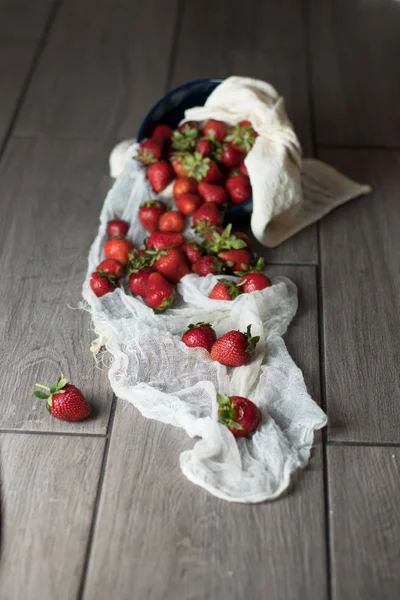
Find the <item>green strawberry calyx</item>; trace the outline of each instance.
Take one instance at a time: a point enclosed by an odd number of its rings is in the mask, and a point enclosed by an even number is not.
[[[139,208],[140,208],[147,207],[145,208],[154,207],[160,208],[165,205],[161,202],[157,200],[155,200],[150,197],[149,200],[141,204]]]
[[[194,323],[189,324],[185,331],[183,335],[194,329],[198,329],[202,327],[211,327],[211,324],[207,322],[200,322],[193,324]]]
[[[117,283],[116,276],[105,272],[101,269],[98,269],[97,272],[100,275],[105,278],[115,287],[116,287]]]
[[[150,251],[146,251],[146,255],[141,255],[137,250],[133,250],[133,251],[129,256],[128,270],[128,274],[136,273],[143,268],[152,266],[155,260],[154,255],[153,257],[154,252]]]
[[[209,232],[213,240],[206,240],[202,243],[202,247],[209,253],[214,254],[218,254],[223,251],[227,251],[233,249],[244,249],[247,245],[245,241],[239,238],[234,234],[232,234],[232,224],[228,224],[221,234],[215,229]]]
[[[159,314],[165,311],[171,307],[175,299],[175,294],[173,293],[168,297],[164,297],[161,302],[159,306],[153,308],[154,313]]]
[[[52,403],[52,399],[55,394],[61,394],[65,393],[65,388],[68,384],[68,380],[64,376],[62,372],[57,381],[50,385],[50,387],[35,383],[35,386],[40,388],[46,390],[47,393],[42,392],[37,390],[33,390],[33,395],[40,399],[47,400],[46,406],[48,411],[51,412]]]
[[[249,152],[254,144],[255,142],[254,132],[254,128],[250,125],[242,127],[239,122],[233,129],[231,135],[225,137],[226,141],[230,141],[235,146],[239,146],[243,151]]]
[[[245,335],[247,339],[248,345],[246,349],[246,352],[251,354],[252,353],[253,353],[256,347],[256,346],[260,339],[260,336],[256,336],[252,337],[251,334],[251,325],[248,325]]]
[[[225,395],[217,394],[218,412],[218,422],[229,427],[241,430],[243,429],[242,425],[241,425],[235,421],[236,415],[236,410],[234,405],[233,398]]]
[[[140,149],[137,154],[135,158],[145,164],[148,165],[158,162],[158,159],[156,159],[153,153],[148,149]]]
[[[196,152],[192,154],[187,154],[183,160],[182,165],[186,172],[188,176],[200,181],[207,175],[209,169],[210,161],[209,157],[203,157],[202,153]]]
[[[196,128],[192,128],[186,125],[181,133],[179,130],[173,132],[171,145],[173,149],[182,152],[188,152],[193,151],[196,145],[197,140],[199,136],[199,132]]]
[[[236,283],[233,281],[225,279],[219,279],[218,281],[225,287],[227,295],[229,295],[233,301],[241,292],[241,291]]]
[[[240,265],[242,266],[242,270],[234,271],[234,274],[238,276],[242,276],[247,275],[254,272],[260,272],[264,269],[265,265],[265,260],[261,257],[257,258],[257,256],[253,254],[253,260],[251,265],[249,266],[244,264]]]

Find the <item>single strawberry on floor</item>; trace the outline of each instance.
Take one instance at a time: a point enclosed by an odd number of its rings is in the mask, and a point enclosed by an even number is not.
[[[225,279],[219,279],[211,291],[209,295],[210,299],[225,301],[231,301],[237,298],[241,291],[235,282]]]
[[[204,322],[200,322],[195,324],[190,324],[184,333],[182,337],[182,341],[189,347],[200,347],[205,348],[209,353],[211,349],[216,340],[216,334],[214,330],[209,323]]]
[[[134,247],[133,243],[130,240],[117,238],[112,238],[105,243],[104,248],[104,253],[107,258],[112,258],[118,261],[123,265],[127,265],[129,258],[129,254],[133,251]]]
[[[116,280],[115,276],[107,274],[101,270],[92,273],[90,280],[90,286],[92,290],[97,297],[101,297],[110,292],[113,292],[116,286]]]
[[[107,233],[110,238],[117,237],[125,237],[128,232],[130,226],[128,222],[120,219],[114,219],[109,221],[107,225]]]
[[[162,214],[166,213],[166,206],[162,202],[155,200],[150,199],[150,200],[140,205],[138,215],[140,221],[143,226],[149,233],[153,233],[154,231],[158,230],[159,220]]]
[[[91,413],[91,408],[84,397],[81,391],[76,387],[68,382],[62,373],[59,379],[49,387],[38,384],[34,385],[46,391],[45,393],[37,390],[32,391],[34,396],[47,401],[46,407],[53,417],[63,420],[73,422],[82,420],[88,417]]]
[[[262,417],[261,412],[257,406],[250,400],[244,397],[238,396],[228,396],[217,394],[218,410],[218,420],[221,424],[226,425],[235,437],[244,437],[255,431],[259,425]]]
[[[159,193],[165,189],[174,178],[174,172],[169,163],[164,160],[160,161],[149,165],[147,172],[147,177],[155,192]]]
[[[259,336],[251,337],[251,325],[248,325],[246,333],[234,330],[228,332],[218,339],[211,349],[211,358],[227,366],[234,367],[242,366],[247,364],[250,362],[253,353],[260,338]]]
[[[116,280],[120,279],[123,274],[123,268],[122,264],[118,261],[114,259],[110,258],[111,259],[105,259],[100,263],[96,269],[96,271],[105,274],[114,276]]]
[[[185,226],[185,220],[183,215],[178,211],[167,211],[160,217],[159,222],[159,227],[160,231],[179,233],[181,233]]]
[[[148,305],[157,313],[161,313],[171,307],[176,297],[176,292],[173,286],[158,272],[154,272],[149,276],[147,284],[146,296],[145,298]]]

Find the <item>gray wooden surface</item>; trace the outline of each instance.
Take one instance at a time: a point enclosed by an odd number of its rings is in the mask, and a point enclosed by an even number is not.
[[[2,404],[0,409],[1,529],[0,595],[2,599],[134,600],[242,600],[394,600],[400,593],[398,570],[400,539],[398,515],[399,399],[399,162],[400,132],[398,102],[400,50],[399,26],[400,8],[395,2],[346,0],[297,1],[181,0],[95,0],[0,0],[0,352]],[[244,74],[270,81],[283,95],[307,156],[313,152],[348,175],[374,186],[374,194],[347,204],[276,249],[255,248],[269,261],[269,273],[290,276],[299,287],[299,310],[285,338],[289,351],[303,372],[310,394],[328,411],[329,427],[317,439],[310,466],[296,477],[288,493],[274,503],[246,506],[221,502],[188,482],[179,471],[178,456],[194,443],[177,430],[144,419],[130,405],[118,400],[115,411],[106,372],[96,367],[88,350],[93,335],[87,313],[77,310],[88,250],[98,225],[98,215],[109,184],[107,156],[116,140],[133,136],[146,111],[167,90],[190,79]],[[78,425],[52,419],[31,393],[33,382],[55,379],[60,368],[78,382],[94,407],[94,417]]]
[[[328,450],[330,524],[332,532],[332,545],[333,567],[332,573],[333,589],[332,600],[341,600],[346,597],[355,600],[398,600],[400,585],[400,573],[399,569],[400,553],[399,539],[400,531],[400,518],[398,509],[400,501],[400,449],[385,447],[338,447],[330,446]]]

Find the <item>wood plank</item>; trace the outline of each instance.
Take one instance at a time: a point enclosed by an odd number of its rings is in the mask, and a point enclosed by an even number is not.
[[[134,137],[139,124],[149,109],[164,92],[166,86],[177,4],[176,0],[166,3],[161,0],[150,0],[143,2],[104,0],[71,0],[62,4],[52,29],[40,63],[33,79],[16,128],[19,134],[38,134],[95,139]]]
[[[98,215],[109,179],[103,176],[107,165],[108,147],[105,143],[34,139],[13,139],[8,146],[0,171],[0,233],[3,268],[0,289],[3,305],[0,317],[0,359],[3,369],[2,388],[4,401],[0,410],[0,427],[10,429],[105,433],[112,397],[105,370],[97,369],[88,348],[95,335],[91,332],[88,313],[73,309],[81,299],[81,287],[86,271],[88,250],[98,227]],[[44,383],[54,381],[61,369],[80,387],[94,407],[93,417],[81,423],[67,423],[51,418],[45,409],[43,402],[31,396],[32,385],[37,381]]]
[[[329,446],[328,453],[329,487],[332,540],[332,572],[333,600],[398,600],[400,587],[399,552],[400,519],[398,509],[400,498],[399,478],[400,448],[366,447],[343,447]]]
[[[398,175],[400,167],[400,153],[387,151],[337,151],[321,152],[321,158],[356,180],[370,183],[374,191],[371,195],[357,199],[341,207],[323,219],[321,226],[321,250],[325,345],[326,390],[329,421],[329,437],[334,440],[376,442],[400,442],[400,415],[398,409],[398,400],[400,392],[400,376],[398,367],[400,360],[400,345],[398,333],[400,329],[400,242],[398,233],[400,229],[400,213],[398,209]]]
[[[182,431],[145,419],[129,404],[118,401],[84,596],[84,600],[92,600],[103,596],[129,600],[134,597],[152,600],[192,600],[200,598],[215,599],[225,598],[255,600],[267,595],[268,599],[303,600],[326,599],[326,586],[322,463],[319,444],[315,451],[310,467],[298,477],[294,489],[277,502],[254,505],[231,504],[217,499],[185,479],[179,468],[179,453],[194,444]],[[313,392],[318,385],[318,360],[316,339],[316,319],[311,304],[315,298],[315,274],[313,268],[287,268],[284,272],[302,285],[302,305],[297,322],[287,335],[290,350],[306,372],[306,380]]]
[[[400,68],[400,12],[397,2],[350,2],[346,0],[321,0],[310,3],[310,39],[317,140],[323,144],[346,145],[379,145],[391,147],[400,145],[400,113],[398,107],[398,100],[400,93],[400,81],[398,75]]]
[[[274,85],[286,100],[288,113],[303,146],[305,156],[309,156],[312,151],[307,84],[305,49],[305,38],[301,3],[291,0],[284,0],[280,2],[262,2],[251,0],[243,11],[243,3],[238,0],[204,0],[200,2],[185,2],[177,46],[177,52],[172,71],[172,87],[193,80],[210,76],[224,78],[234,74],[263,79]],[[317,227],[313,225],[275,249],[268,251],[267,257],[275,262],[304,263],[317,263]]]
[[[0,434],[2,472],[2,553],[0,587],[0,596],[5,599],[28,598],[32,600],[68,600],[77,596],[85,556],[103,453],[105,440],[97,438],[64,437],[16,434]]]

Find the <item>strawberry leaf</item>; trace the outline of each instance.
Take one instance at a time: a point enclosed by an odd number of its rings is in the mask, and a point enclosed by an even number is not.
[[[45,394],[42,392],[34,390],[33,393],[34,396],[40,399],[47,400],[49,396]]]

